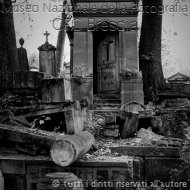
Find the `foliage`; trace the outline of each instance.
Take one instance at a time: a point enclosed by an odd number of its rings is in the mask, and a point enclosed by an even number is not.
[[[140,77],[142,77],[141,71],[140,73],[138,70],[132,70],[128,68],[123,68],[120,74],[121,79],[125,80],[136,79]]]
[[[77,73],[77,76],[83,77],[88,76],[88,70],[85,64],[83,63],[79,64],[77,67],[76,65],[74,69]]]
[[[187,134],[185,135],[186,137],[182,150],[182,161],[180,165],[177,169],[173,170],[171,174],[171,180],[177,182],[186,182],[187,184],[187,189],[186,187],[176,188],[171,188],[171,190],[188,190],[190,186],[190,127],[189,127],[186,129],[185,130]]]

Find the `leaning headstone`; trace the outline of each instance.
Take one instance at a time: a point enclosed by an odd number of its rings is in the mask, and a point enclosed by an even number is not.
[[[27,52],[25,48],[23,48],[24,43],[24,39],[22,38],[20,38],[19,42],[21,46],[20,48],[17,48],[18,60],[18,64],[20,72],[21,71],[29,71],[29,67],[27,55]]]
[[[55,54],[56,48],[48,42],[48,37],[50,34],[46,31],[47,32],[43,34],[46,36],[46,42],[38,48],[39,50],[39,71],[44,73],[48,76],[51,76],[56,77],[57,73],[56,72],[56,63]]]

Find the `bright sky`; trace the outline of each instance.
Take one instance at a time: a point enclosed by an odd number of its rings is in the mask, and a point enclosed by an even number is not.
[[[162,59],[164,71],[165,76],[168,77],[177,72],[181,72],[185,74],[190,76],[190,23],[190,13],[186,14],[186,10],[190,11],[190,0],[164,0],[163,28],[163,38],[162,42],[163,46],[162,51]],[[15,27],[16,32],[17,40],[21,37],[25,38],[25,43],[24,47],[26,48],[28,53],[28,57],[35,52],[38,56],[38,50],[37,48],[45,42],[45,37],[43,34],[47,30],[51,34],[48,41],[56,47],[58,31],[54,28],[60,24],[57,21],[53,27],[53,20],[56,18],[60,18],[61,14],[60,6],[63,0],[28,0],[28,3],[32,5],[30,9],[28,9],[29,13],[27,13],[26,4],[19,4],[25,0],[17,0],[16,4],[20,5],[16,8],[14,13]],[[69,61],[69,42],[66,38],[65,53],[65,61]],[[57,10],[53,9],[57,4]],[[20,11],[16,12],[18,7]],[[51,11],[47,10],[51,7]],[[177,5],[176,2],[180,2]],[[22,6],[22,5],[24,5],[24,10]]]

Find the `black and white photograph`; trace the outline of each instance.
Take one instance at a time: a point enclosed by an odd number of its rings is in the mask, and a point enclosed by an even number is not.
[[[190,190],[190,0],[0,0],[0,190]]]

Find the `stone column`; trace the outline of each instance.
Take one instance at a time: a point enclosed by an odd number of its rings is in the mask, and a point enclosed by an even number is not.
[[[42,72],[46,73],[46,74],[51,76],[56,77],[56,62],[55,53],[56,49],[53,45],[49,44],[47,36],[49,35],[49,32],[48,34],[46,30],[46,33],[43,35],[46,35],[46,41],[43,45],[38,48],[39,50],[39,71]]]

